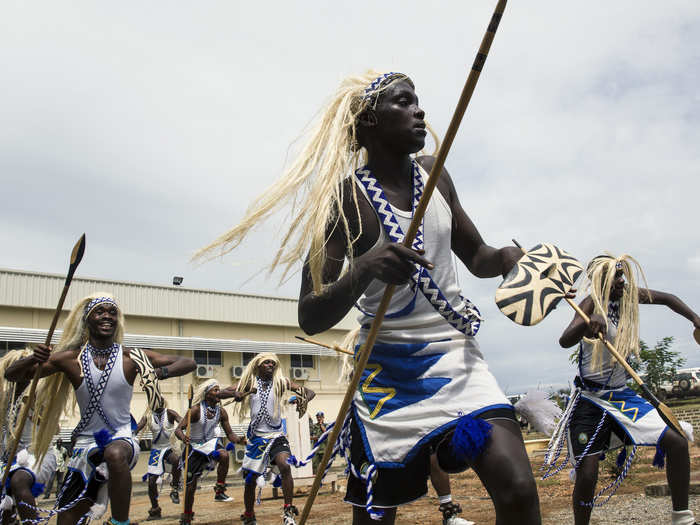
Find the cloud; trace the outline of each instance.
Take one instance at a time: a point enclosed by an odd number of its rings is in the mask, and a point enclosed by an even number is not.
[[[286,217],[284,212],[259,229],[233,254],[204,266],[190,265],[189,255],[238,221],[253,198],[274,182],[299,144],[296,138],[345,74],[370,68],[406,71],[415,81],[427,117],[440,133],[444,132],[492,10],[493,1],[445,2],[433,10],[418,2],[354,2],[352,8],[320,2],[270,5],[212,2],[205,6],[179,2],[153,2],[146,5],[77,3],[69,5],[16,3],[5,7],[0,42],[0,62],[5,80],[0,98],[0,159],[3,266],[62,273],[66,255],[79,233],[88,232],[88,250],[81,270],[88,276],[168,284],[173,274],[184,275],[187,286],[297,296],[298,276],[281,287],[262,270],[270,261]],[[585,9],[552,1],[508,5],[485,68],[447,162],[463,205],[489,243],[502,247],[516,237],[524,246],[553,241],[585,260],[604,250],[631,253],[642,261],[651,287],[675,292],[694,308],[700,308],[698,236],[696,231],[699,157],[700,4],[678,0],[663,2],[588,2]],[[571,315],[562,308],[540,328],[521,329],[500,318],[492,299],[498,279],[481,281],[462,271],[460,284],[489,316],[480,336],[488,361],[502,383],[522,387],[540,382],[566,382],[573,372],[556,340]],[[683,345],[688,322],[655,307],[641,328],[649,339],[675,334]],[[683,346],[690,363],[699,364],[695,346]]]

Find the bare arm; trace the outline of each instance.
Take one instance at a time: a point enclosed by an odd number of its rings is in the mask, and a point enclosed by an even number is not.
[[[420,253],[396,243],[384,244],[373,250],[369,250],[379,236],[379,225],[373,210],[367,202],[360,197],[359,206],[360,218],[357,217],[357,212],[349,197],[351,190],[346,188],[345,214],[349,221],[352,236],[362,230],[362,234],[353,247],[354,253],[352,267],[341,276],[346,251],[347,241],[342,226],[338,224],[327,232],[327,241],[326,245],[327,257],[322,273],[323,283],[327,285],[322,293],[314,293],[308,262],[304,265],[298,307],[299,326],[308,334],[315,334],[333,327],[349,312],[373,280],[377,279],[388,284],[405,284],[409,280],[413,270],[413,261],[432,270],[432,264],[422,257]]]
[[[160,379],[165,379],[171,377],[179,377],[195,370],[196,366],[194,359],[173,355],[168,355],[159,353],[149,350],[144,350],[147,356],[156,370],[156,376]]]
[[[182,418],[177,427],[175,431],[176,437],[186,444],[189,444],[189,439],[186,435],[185,430],[186,432],[187,422],[188,421],[187,414],[189,413],[190,421],[197,421],[200,416],[200,406],[198,405],[190,408],[183,418]]]
[[[311,401],[316,395],[314,391],[306,387],[297,384],[289,380],[289,389],[295,392],[300,393],[305,390],[306,396],[308,401]]]
[[[237,390],[238,384],[235,388],[233,385],[224,389],[220,389],[218,396],[219,399],[223,399],[232,398],[237,402],[241,402],[249,395],[257,392],[257,388],[253,388],[249,390],[241,392],[242,391]]]
[[[15,382],[30,381],[33,377],[38,366],[41,366],[39,377],[46,377],[55,373],[63,371],[63,369],[61,361],[66,358],[67,351],[51,354],[51,347],[39,343],[35,349],[32,355],[18,360],[11,364],[4,373],[4,379]]]
[[[146,418],[145,414],[144,414],[138,423],[135,433],[137,435],[141,432],[146,425]]]
[[[246,440],[244,436],[237,436],[233,431],[230,425],[228,415],[225,409],[222,406],[220,414],[220,422],[221,426],[230,442],[236,444],[244,444]]]
[[[438,189],[449,204],[452,212],[452,235],[451,244],[452,250],[466,266],[473,275],[482,278],[496,277],[500,275],[505,276],[522,255],[522,250],[514,246],[508,246],[501,248],[497,248],[487,245],[471,220],[462,207],[452,180],[447,170],[443,168],[438,184]],[[429,173],[432,168],[435,158],[428,156],[416,159]]]
[[[568,348],[573,346],[579,342],[583,337],[591,338],[600,332],[604,332],[606,328],[606,320],[598,314],[592,314],[594,306],[592,299],[588,295],[579,305],[583,311],[590,319],[590,327],[576,312],[573,319],[564,331],[559,340],[560,345],[564,348]]]
[[[700,328],[700,316],[696,313],[678,297],[669,293],[653,290],[639,289],[639,300],[640,304],[657,304],[664,305],[673,311],[689,320],[696,328]]]
[[[182,419],[182,417],[175,411],[171,409],[167,409],[168,417],[168,418],[171,423],[173,422],[180,423]]]

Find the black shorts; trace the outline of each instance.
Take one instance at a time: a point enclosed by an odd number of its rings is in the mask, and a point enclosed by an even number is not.
[[[195,479],[202,475],[205,469],[209,468],[211,460],[209,456],[193,449],[191,450],[187,464],[187,478],[186,483],[190,483]],[[228,453],[221,445],[218,441],[215,450],[220,452],[220,454]],[[190,451],[189,446],[184,448],[181,461],[181,465],[184,469],[185,451]]]
[[[60,508],[75,500],[84,490],[85,486],[82,476],[78,471],[68,470],[62,486],[59,491],[58,502],[58,507]],[[81,499],[86,499],[95,504],[97,493],[100,487],[107,480],[97,480],[93,475],[88,481],[87,489]]]
[[[384,508],[394,507],[409,503],[425,495],[428,489],[427,483],[431,468],[430,457],[438,445],[452,431],[448,431],[437,436],[423,446],[404,468],[377,468],[377,478],[373,485],[373,506]],[[368,464],[361,433],[354,419],[351,425],[351,456],[353,465],[358,472],[362,471],[363,464]],[[345,501],[358,506],[365,506],[367,497],[366,486],[362,480],[350,474],[348,478],[348,482]],[[480,419],[510,419],[514,421],[513,409],[498,409],[486,411],[476,416]]]
[[[278,436],[273,442],[270,447],[270,453],[269,455],[271,463],[275,459],[277,455],[283,452],[288,453],[291,457],[291,451],[290,446],[286,437],[284,436]]]
[[[569,439],[574,456],[578,459],[584,452],[588,444],[593,437],[604,413],[603,409],[581,396],[571,417],[569,428]],[[586,455],[592,455],[604,453],[608,450],[612,432],[626,445],[631,445],[632,443],[623,429],[611,416],[606,416],[604,421]]]

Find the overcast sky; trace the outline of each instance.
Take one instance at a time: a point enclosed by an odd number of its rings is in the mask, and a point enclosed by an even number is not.
[[[2,267],[64,273],[70,248],[82,231],[87,233],[87,251],[79,273],[83,276],[163,284],[182,274],[185,286],[296,297],[299,276],[278,287],[279,275],[269,278],[261,269],[270,262],[284,215],[274,218],[227,258],[198,267],[189,264],[190,254],[239,220],[249,202],[280,175],[302,131],[345,75],[371,68],[405,72],[414,79],[426,117],[442,137],[496,2],[490,1],[416,2],[224,2],[4,2],[0,15],[0,172]],[[472,101],[447,162],[463,205],[489,244],[502,247],[515,237],[525,246],[552,241],[584,261],[605,250],[635,255],[642,264],[651,288],[673,292],[700,311],[700,179],[700,2],[635,0],[571,2],[544,0],[509,4]],[[465,295],[478,304],[487,319],[478,335],[485,355],[504,389],[512,394],[531,386],[567,383],[575,373],[556,341],[572,315],[564,304],[536,328],[516,327],[496,310],[492,296],[501,279],[478,280],[462,269],[460,279]],[[700,366],[700,354],[688,322],[661,306],[642,307],[641,337],[652,344],[663,336],[674,336],[689,365]]]

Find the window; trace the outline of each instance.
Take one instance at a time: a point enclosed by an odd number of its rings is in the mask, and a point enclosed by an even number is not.
[[[243,352],[241,357],[242,365],[243,367],[247,366],[250,362],[256,355],[256,353],[250,352]]]
[[[13,350],[17,350],[26,348],[30,344],[22,342],[0,341],[0,358],[7,354],[7,352]]]
[[[222,366],[222,361],[221,352],[217,351],[202,351],[194,350],[194,358],[197,365],[209,365]]]
[[[291,367],[308,368],[314,368],[314,363],[313,356],[309,355],[292,354],[290,357],[291,359]]]

